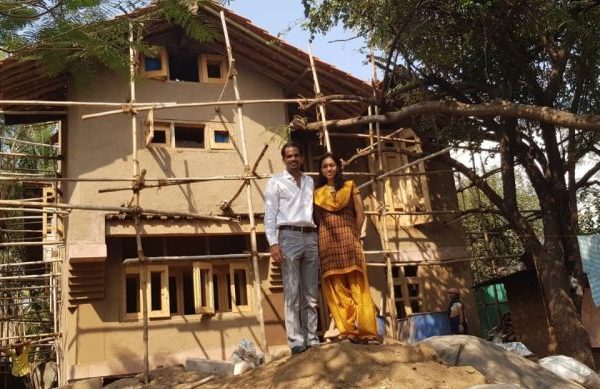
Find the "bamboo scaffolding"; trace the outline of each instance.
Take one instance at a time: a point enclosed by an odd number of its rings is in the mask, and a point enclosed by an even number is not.
[[[68,113],[65,111],[33,111],[21,110],[23,111],[15,110],[0,110],[0,115],[65,115]]]
[[[162,186],[172,184],[181,183],[185,184],[197,182],[212,181],[220,181],[252,179],[263,179],[270,178],[271,174],[255,174],[255,177],[247,177],[243,175],[228,175],[205,177],[193,177],[177,178],[173,177],[157,178],[145,178],[144,182],[156,182],[161,183]],[[19,182],[41,182],[39,183],[53,182],[132,182],[132,178],[72,178],[50,177],[42,177],[34,179],[26,177],[4,177],[0,176],[0,181]],[[150,187],[149,185],[145,185],[145,187]]]
[[[54,260],[34,261],[24,262],[2,263],[0,263],[0,268],[9,267],[33,266],[38,265],[44,265],[63,261],[60,259],[56,259]]]
[[[366,182],[357,187],[358,189],[362,189],[368,185],[370,185],[372,181],[377,180],[381,180],[392,175],[392,174],[397,172],[401,170],[404,170],[420,163],[436,157],[440,155],[444,154],[448,152],[454,148],[453,146],[450,146],[421,158],[415,160],[401,166],[397,168],[391,170],[376,177],[372,180]]]
[[[76,204],[60,203],[32,202],[26,202],[15,200],[0,200],[0,205],[15,206],[26,206],[42,208],[52,208],[86,210],[115,212],[129,214],[154,214],[168,216],[174,216],[187,217],[197,219],[218,221],[239,222],[237,219],[225,216],[207,215],[203,215],[183,212],[179,212],[158,210],[148,208],[132,207],[97,206]]]
[[[252,253],[243,253],[241,254],[227,254],[201,255],[179,256],[156,256],[146,257],[143,259],[153,262],[157,262],[164,261],[168,262],[185,261],[195,261],[218,260],[235,260],[252,259]],[[135,264],[139,262],[139,258],[126,258],[121,262],[125,265]],[[260,257],[270,257],[270,253],[256,253]]]
[[[295,103],[301,105],[306,105],[312,103],[317,103],[321,104],[325,100],[329,103],[365,102],[365,98],[361,96],[349,96],[346,98],[336,98],[330,99],[326,96],[318,98],[294,98],[272,99],[235,100],[204,102],[178,103],[159,103],[161,104],[141,103],[132,105],[130,104],[123,104],[120,109],[101,112],[97,113],[82,115],[82,120],[85,120],[126,113],[134,109],[139,112],[153,110],[161,110],[177,108],[193,108],[219,106],[236,106],[240,104],[244,105],[285,103]]]
[[[38,275],[29,275],[9,276],[4,276],[0,277],[0,280],[4,281],[15,280],[24,280],[39,279],[43,279],[48,278],[54,274],[40,274]]]
[[[257,318],[260,325],[261,337],[260,346],[267,360],[269,360],[268,345],[266,338],[266,334],[263,310],[262,304],[263,300],[262,291],[260,285],[260,276],[258,262],[258,257],[256,227],[253,208],[252,193],[253,181],[245,180],[248,212],[250,227],[250,236],[251,250],[254,274],[254,286],[257,302]],[[237,72],[232,72],[232,82],[236,100],[238,101],[237,108],[237,116],[239,123],[244,169],[249,169],[247,147],[242,106],[237,78]],[[235,60],[233,56],[227,28],[227,25],[224,12],[221,10],[219,13],[224,35],[229,65],[230,70],[235,68]],[[262,156],[259,156],[253,170],[255,170]]]
[[[54,210],[46,209],[33,208],[11,207],[0,207],[0,211],[10,211],[17,212],[34,213],[55,214],[64,215],[68,215],[69,213],[70,212]]]
[[[63,245],[64,243],[65,242],[47,241],[42,241],[38,242],[6,242],[0,243],[0,247],[7,247],[26,246],[33,246],[54,245]]]
[[[45,156],[28,154],[22,153],[0,152],[0,156],[6,157],[17,158],[29,158],[33,159],[50,160],[58,160],[62,158],[63,157],[57,156]]]
[[[330,153],[332,151],[331,146],[329,134],[326,122],[326,116],[325,107],[323,103],[319,101],[318,106],[319,111],[322,124],[322,131],[324,138],[324,142],[326,149],[326,151]],[[311,45],[309,43],[308,49],[309,60],[313,78],[315,94],[317,98],[321,95],[321,91],[319,83],[318,76],[313,57]]]
[[[235,193],[230,200],[223,202],[220,206],[221,209],[224,210],[230,209],[233,202],[240,195],[242,191],[246,186],[246,181],[244,181]],[[253,176],[256,174],[256,170],[260,161],[264,156],[268,148],[268,144],[265,144],[261,152],[257,158],[252,168],[247,175],[248,178]]]
[[[0,141],[9,141],[13,143],[13,144],[16,143],[29,145],[45,147],[53,148],[57,148],[59,146],[44,143],[40,143],[36,142],[28,141],[12,138],[4,137],[0,136]]]

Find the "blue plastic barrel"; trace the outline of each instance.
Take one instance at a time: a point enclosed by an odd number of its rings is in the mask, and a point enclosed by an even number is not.
[[[410,315],[408,319],[409,330],[408,343],[414,343],[429,337],[441,335],[450,335],[450,330],[447,312],[443,311],[444,312],[431,312],[417,313]]]

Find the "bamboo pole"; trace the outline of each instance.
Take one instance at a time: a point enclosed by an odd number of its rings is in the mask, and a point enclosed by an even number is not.
[[[0,151],[0,156],[14,158],[28,158],[32,159],[49,160],[58,160],[62,158],[59,156],[46,156],[27,154],[23,153],[1,152]]]
[[[39,208],[50,208],[71,209],[116,212],[130,214],[154,214],[168,216],[173,216],[188,217],[197,219],[219,221],[239,222],[237,219],[229,217],[212,215],[203,215],[183,212],[165,211],[146,208],[132,207],[95,206],[79,205],[64,203],[29,202],[25,202],[17,200],[0,200],[0,205],[14,206],[16,207],[23,206],[27,206]]]
[[[201,255],[179,256],[162,256],[144,257],[144,259],[150,262],[155,262],[166,261],[170,262],[183,261],[198,261],[215,260],[219,260],[252,259],[252,253],[243,253],[241,254],[229,254]],[[138,258],[127,258],[122,261],[123,265],[128,265],[140,262],[139,261]],[[271,253],[258,253],[258,257],[269,257]]]
[[[144,182],[157,182],[163,185],[167,185],[171,183],[183,183],[185,184],[197,182],[214,181],[220,181],[252,179],[266,179],[271,177],[271,174],[255,174],[255,177],[247,177],[244,175],[227,175],[203,177],[194,177],[178,178],[174,177],[156,178],[145,178]],[[16,176],[10,177],[4,177],[0,176],[0,181],[17,182],[39,182],[41,183],[50,182],[130,182],[134,181],[130,178],[71,178],[49,177],[42,177],[34,179],[27,177],[20,177]]]
[[[63,260],[59,259],[54,259],[56,260],[35,261],[22,262],[4,263],[0,263],[0,268],[7,267],[15,267],[28,266],[41,265],[50,264],[56,262],[60,262]]]
[[[48,278],[53,274],[38,274],[34,275],[29,275],[9,276],[4,276],[0,277],[0,280],[6,281],[10,280],[14,280],[18,281],[22,280],[43,279]]]
[[[149,378],[149,348],[148,307],[148,290],[147,261],[144,260],[144,255],[141,237],[140,213],[134,213],[134,220],[136,235],[136,243],[138,258],[141,264],[140,282],[142,290],[143,341],[144,345],[144,355],[143,362],[144,366],[143,377],[144,384],[147,385]],[[133,179],[139,184],[132,187],[141,188],[134,191],[134,200],[136,207],[140,207],[140,190],[144,186],[140,181],[144,178],[139,172],[139,166],[137,144],[137,112],[131,109],[132,154],[133,170]],[[129,45],[130,95],[130,102],[132,105],[136,103],[136,89],[135,81],[136,67],[135,62],[136,54],[133,46],[134,42],[134,34],[132,21],[130,22]]]
[[[5,137],[0,136],[0,140],[29,145],[45,147],[55,148],[58,146],[45,143],[41,143],[29,141],[26,141],[18,139]]]
[[[134,108],[137,112],[153,110],[159,110],[179,108],[191,108],[221,106],[235,106],[239,104],[247,105],[266,104],[284,104],[295,103],[301,105],[305,105],[313,103],[322,103],[324,101],[335,104],[340,104],[352,102],[365,102],[365,97],[349,95],[348,96],[335,98],[328,98],[328,96],[317,98],[294,98],[264,99],[234,100],[203,102],[177,103],[162,103],[158,104],[149,103],[129,104],[121,105],[121,109],[107,111],[83,115],[81,116],[82,120],[97,118],[113,115],[126,113]]]
[[[16,216],[12,217],[2,217],[1,216],[0,221],[6,221],[21,220],[36,219],[38,220],[43,218],[43,216]]]
[[[379,218],[379,232],[381,239],[382,246],[385,252],[384,255],[386,266],[386,277],[389,302],[389,310],[392,323],[392,336],[395,340],[397,336],[397,317],[395,293],[392,268],[391,262],[390,247],[389,235],[387,221],[387,208],[385,190],[386,192],[385,181],[378,180],[376,175],[375,179],[370,180],[370,185],[377,183],[381,215]],[[374,55],[371,51],[372,81],[373,95],[376,99],[376,92],[375,87],[377,80],[376,70],[374,60]],[[377,174],[379,174],[384,170],[382,148],[376,147],[378,168]],[[382,138],[380,124],[376,122],[375,127],[376,142],[379,144]],[[370,113],[379,114],[378,106],[375,105]],[[372,143],[372,133],[370,139]]]
[[[65,242],[47,241],[42,241],[38,242],[6,242],[0,243],[0,247],[8,247],[27,246],[32,246],[53,245],[63,245],[64,243]]]
[[[421,158],[415,160],[378,176],[372,180],[368,181],[362,184],[357,188],[362,189],[371,183],[371,181],[384,179],[401,170],[403,170],[415,165],[443,154],[448,152],[454,148],[453,146],[450,146]]]
[[[46,213],[53,214],[67,215],[70,213],[65,211],[51,210],[36,208],[32,208],[12,207],[0,207],[0,211],[9,211],[31,213],[41,213],[48,214]]]
[[[65,111],[30,111],[22,110],[24,111],[12,110],[0,110],[0,115],[54,115],[65,115],[68,113]]]
[[[329,154],[332,151],[328,129],[327,128],[325,107],[323,103],[319,101],[318,107],[321,118],[322,124],[322,128],[326,150]],[[314,87],[316,97],[318,98],[321,94],[317,71],[315,66],[314,59],[312,53],[311,45],[309,43],[308,48],[308,52],[311,69],[313,77]]]
[[[263,299],[260,283],[260,276],[258,262],[258,252],[257,245],[256,226],[253,208],[252,193],[253,181],[246,180],[246,192],[249,220],[251,228],[250,235],[251,250],[254,273],[254,286],[257,302],[257,318],[260,324],[261,338],[261,348],[267,360],[270,359],[268,352],[268,348],[262,303]],[[243,162],[245,171],[249,169],[247,148],[245,131],[244,126],[244,119],[240,95],[237,78],[237,72],[232,71],[232,82],[235,94],[235,97],[238,102],[237,107],[237,117],[239,121],[240,135],[241,137]],[[234,67],[235,63],[232,52],[224,11],[219,12],[221,20],[230,69]],[[258,157],[257,164],[261,157]]]

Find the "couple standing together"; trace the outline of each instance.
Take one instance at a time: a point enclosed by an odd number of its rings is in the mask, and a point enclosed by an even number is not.
[[[322,286],[325,299],[341,337],[356,342],[365,342],[377,337],[375,313],[367,279],[365,262],[360,241],[360,231],[365,218],[362,200],[353,181],[343,181],[341,163],[329,153],[322,157],[319,164],[319,174],[315,188],[313,180],[302,172],[303,156],[299,145],[291,141],[283,146],[281,153],[286,170],[272,177],[268,182],[265,195],[265,229],[272,259],[281,264],[283,280],[286,334],[293,354],[298,354],[320,343],[316,333],[318,324],[317,301],[319,290],[319,268],[322,276]]]

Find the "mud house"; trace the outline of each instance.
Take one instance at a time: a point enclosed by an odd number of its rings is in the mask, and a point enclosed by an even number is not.
[[[190,356],[225,360],[244,337],[260,344],[260,327],[252,262],[247,255],[251,250],[247,201],[236,199],[224,210],[222,206],[240,188],[240,180],[222,180],[164,185],[152,180],[140,195],[140,207],[171,212],[167,215],[141,213],[140,218],[142,243],[145,257],[169,257],[154,261],[147,267],[148,287],[143,291],[140,265],[126,259],[137,258],[136,228],[133,216],[111,211],[73,209],[58,229],[65,239],[64,256],[60,245],[48,256],[64,257],[60,309],[60,363],[65,381],[135,372],[142,370],[142,300],[146,294],[149,310],[149,354],[151,366],[183,362]],[[448,286],[462,289],[472,332],[478,331],[475,307],[470,294],[470,269],[459,223],[450,223],[457,203],[452,173],[433,159],[412,165],[387,178],[380,187],[368,184],[362,189],[369,216],[365,246],[374,300],[391,325],[392,316],[446,309]],[[240,122],[244,123],[249,162],[256,161],[266,145],[270,145],[255,170],[263,176],[283,169],[279,151],[289,123],[297,114],[316,121],[315,108],[303,111],[294,103],[273,102],[262,104],[245,104],[241,118],[236,105],[211,105],[139,111],[137,115],[137,159],[147,178],[177,179],[240,175],[243,170]],[[133,160],[130,112],[84,120],[82,116],[102,112],[104,108],[79,105],[34,108],[44,114],[21,114],[31,106],[5,103],[4,110],[22,111],[19,115],[5,114],[7,124],[54,120],[60,123],[61,177],[74,179],[57,186],[58,202],[111,207],[126,205],[133,199],[130,183],[112,182],[110,178],[130,178]],[[199,43],[189,39],[181,29],[161,21],[145,27],[144,40],[158,49],[155,54],[138,57],[139,78],[135,83],[136,102],[208,102],[236,100],[217,8],[208,6],[197,11],[197,16],[220,32],[212,43]],[[241,16],[225,11],[240,92],[244,100],[263,100],[315,95],[308,54],[269,34]],[[3,100],[48,100],[82,102],[126,102],[130,98],[129,81],[104,68],[95,69],[93,78],[83,87],[76,86],[69,76],[47,79],[35,63],[10,59],[0,63],[0,91]],[[411,162],[401,150],[421,151],[420,140],[411,129],[381,128],[382,134],[394,134],[381,143],[381,154],[355,160],[346,167],[347,175],[361,185],[379,173],[392,170]],[[281,282],[277,268],[263,255],[258,266],[267,344],[272,348],[285,345]],[[370,85],[317,59],[315,65],[323,95],[373,95]],[[369,146],[368,127],[359,127],[330,134],[333,150],[347,161],[357,150]],[[291,138],[303,144],[307,171],[317,172],[316,162],[323,151],[316,133],[292,132]],[[264,179],[257,179],[251,195],[257,222],[258,252],[268,252],[262,221]],[[343,118],[365,113],[368,106],[359,103],[327,104],[327,118]],[[201,220],[183,214],[232,216],[235,220]],[[386,254],[390,257],[392,279],[387,280]],[[384,198],[389,216],[379,217]],[[322,328],[328,320],[326,312],[322,312]]]

